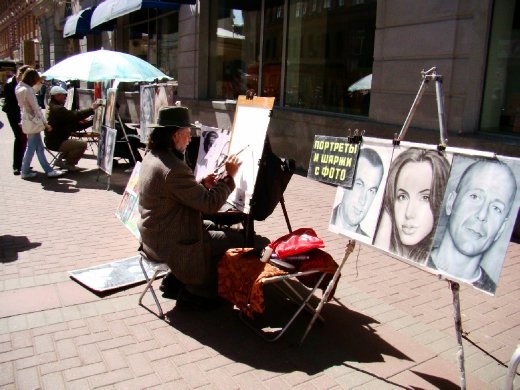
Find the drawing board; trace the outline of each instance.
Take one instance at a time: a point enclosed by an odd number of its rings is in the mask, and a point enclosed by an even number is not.
[[[270,119],[271,112],[274,102],[274,97],[260,97],[246,98],[246,96],[238,96],[237,105],[233,122],[229,153],[230,155],[237,154],[242,163],[235,177],[236,188],[228,198],[227,202],[237,209],[248,214],[250,209],[250,203],[253,193],[265,140]]]

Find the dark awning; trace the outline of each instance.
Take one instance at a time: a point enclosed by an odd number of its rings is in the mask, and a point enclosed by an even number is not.
[[[179,4],[195,4],[197,0],[178,0],[174,1],[162,0],[128,0],[124,1],[114,0],[106,0],[97,6],[92,15],[90,26],[93,29],[98,29],[101,27],[105,26],[119,17],[144,8],[150,8],[170,10],[175,10],[179,8]]]
[[[90,26],[91,18],[94,8],[89,7],[83,10],[76,14],[69,16],[66,21],[64,26],[63,33],[63,38],[81,38],[90,33],[92,33]]]

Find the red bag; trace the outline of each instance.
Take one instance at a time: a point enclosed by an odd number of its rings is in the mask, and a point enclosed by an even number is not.
[[[300,254],[315,248],[322,248],[325,246],[323,240],[317,237],[315,231],[311,228],[301,228],[283,236],[272,242],[267,246],[274,251],[279,258],[284,258],[288,256]]]

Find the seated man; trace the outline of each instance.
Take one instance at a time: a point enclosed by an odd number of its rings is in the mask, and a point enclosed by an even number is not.
[[[58,86],[51,87],[49,104],[46,111],[47,119],[53,130],[52,132],[45,132],[45,136],[44,140],[46,147],[51,150],[60,152],[60,156],[55,164],[61,168],[67,169],[70,171],[76,171],[80,168],[75,167],[79,160],[83,155],[87,147],[87,142],[75,139],[68,139],[72,133],[86,126],[80,125],[80,121],[92,115],[99,104],[94,103],[92,108],[81,110],[69,110],[64,106],[67,95],[67,91],[63,88]]]
[[[154,125],[148,141],[148,148],[140,169],[139,196],[139,206],[140,218],[138,226],[142,242],[142,249],[150,259],[167,263],[171,270],[171,274],[181,287],[177,300],[177,308],[181,310],[202,310],[212,308],[217,302],[217,264],[227,249],[244,246],[244,235],[235,229],[219,230],[208,221],[203,221],[202,215],[216,213],[224,204],[235,187],[234,178],[241,164],[236,156],[230,156],[225,165],[225,177],[219,178],[214,174],[208,175],[201,183],[197,182],[192,170],[185,162],[186,149],[191,140],[191,126],[187,107],[176,106],[161,108],[158,115],[158,123]]]

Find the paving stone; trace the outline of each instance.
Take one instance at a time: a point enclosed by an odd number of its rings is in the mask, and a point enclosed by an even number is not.
[[[175,302],[160,297],[164,309],[170,312],[171,323],[162,321],[137,303],[142,285],[98,296],[71,279],[67,272],[136,255],[137,241],[114,215],[129,174],[119,170],[112,175],[111,189],[107,192],[105,177],[98,181],[95,156],[89,155],[79,162],[86,170],[52,181],[40,176],[33,183],[8,174],[13,133],[4,130],[0,134],[0,164],[2,232],[1,243],[17,259],[0,268],[0,297],[9,298],[7,306],[0,308],[0,386],[3,390],[39,387],[57,389],[125,388],[184,389],[290,388],[309,389],[380,389],[408,387],[434,388],[428,375],[457,384],[457,347],[453,327],[451,293],[446,282],[429,273],[392,258],[373,248],[357,243],[344,268],[333,301],[324,307],[325,324],[314,326],[303,346],[299,348],[293,345],[304,323],[299,317],[290,331],[276,343],[266,344],[227,311],[184,315],[175,311]],[[496,297],[491,297],[462,284],[460,293],[463,328],[469,334],[464,342],[469,388],[488,389],[502,388],[507,363],[518,340],[520,325],[520,244],[512,243],[509,247]],[[336,188],[295,174],[284,195],[292,227],[312,226],[326,243],[326,249],[339,263],[348,239],[328,231],[328,222]],[[255,221],[255,231],[272,239],[287,233],[287,228],[281,208],[277,207],[267,221]],[[372,345],[355,346],[352,334],[364,336]],[[380,360],[357,359],[368,349]],[[77,227],[88,227],[89,238],[85,241],[85,229]],[[0,113],[0,120],[6,124],[4,113]],[[77,206],[94,204],[96,208]],[[365,322],[354,321],[365,317]]]

